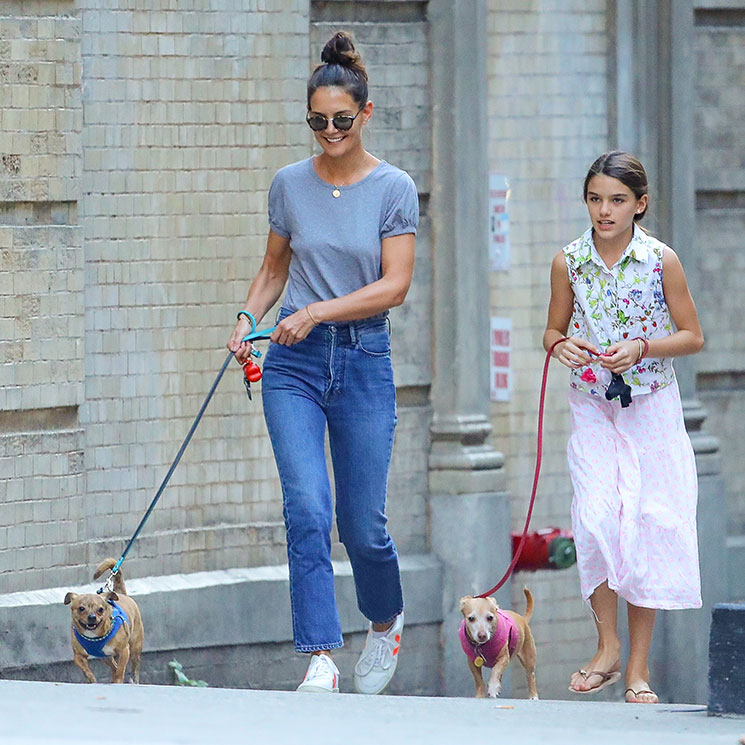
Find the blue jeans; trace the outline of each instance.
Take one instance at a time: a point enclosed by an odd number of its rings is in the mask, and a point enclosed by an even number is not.
[[[335,484],[337,528],[352,565],[359,610],[374,623],[387,623],[404,609],[396,547],[386,528],[385,507],[389,467],[397,418],[389,335],[385,318],[345,323],[321,323],[304,340],[290,347],[271,343],[264,364],[262,386],[265,417],[274,452],[283,491],[295,649],[303,653],[341,647],[343,643],[334,590],[330,534],[333,516],[333,505],[324,449],[325,433],[328,429]]]

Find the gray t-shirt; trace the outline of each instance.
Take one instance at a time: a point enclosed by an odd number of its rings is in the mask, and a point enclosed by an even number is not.
[[[419,218],[417,190],[411,177],[404,171],[382,160],[362,181],[340,188],[341,196],[336,199],[332,194],[334,187],[320,178],[310,158],[279,169],[270,187],[268,208],[270,228],[277,234],[289,239],[292,251],[288,284],[283,306],[295,312],[308,304],[346,295],[381,278],[381,242],[383,238],[409,233],[415,234]]]

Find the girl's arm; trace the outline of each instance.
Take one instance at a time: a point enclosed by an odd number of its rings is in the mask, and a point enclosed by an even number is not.
[[[415,253],[415,235],[410,233],[382,239],[381,250],[381,278],[349,294],[333,299],[312,303],[306,308],[301,309],[281,321],[271,339],[275,342],[286,345],[291,345],[304,339],[316,323],[332,321],[350,321],[362,319],[375,315],[403,303],[409,288],[413,272]]]
[[[291,252],[289,240],[270,230],[265,254],[262,265],[250,286],[247,298],[243,309],[252,314],[258,323],[279,298],[287,281]],[[242,364],[248,359],[252,344],[240,342],[251,330],[251,324],[245,316],[241,316],[237,322],[233,332],[227,344],[228,349],[234,352],[237,360]]]
[[[649,341],[648,357],[678,357],[699,352],[704,347],[704,338],[693,299],[690,292],[682,265],[676,253],[666,246],[663,256],[663,292],[673,321],[677,330],[669,336]]]
[[[699,352],[704,344],[704,337],[700,325],[695,305],[690,293],[683,268],[678,257],[672,249],[666,247],[663,256],[663,291],[676,331],[668,336],[648,341],[647,357],[656,358],[665,358],[683,356]],[[639,355],[638,341],[626,340],[610,346],[607,351],[610,357],[601,358],[601,364],[613,372],[623,372],[637,363]]]
[[[547,323],[543,339],[543,345],[546,352],[559,339],[565,337],[571,320],[574,300],[574,295],[569,280],[565,258],[563,252],[559,252],[555,257],[552,263],[551,274],[551,297],[549,305]],[[552,355],[566,366],[572,369],[580,367],[590,363],[592,359],[586,350],[590,350],[596,354],[600,354],[601,350],[587,340],[573,336],[555,347]]]

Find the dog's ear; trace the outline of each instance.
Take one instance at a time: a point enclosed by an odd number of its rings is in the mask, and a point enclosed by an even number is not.
[[[467,602],[473,599],[473,596],[469,595],[466,595],[461,598],[459,602],[459,607],[461,611],[462,612]]]
[[[116,592],[112,591],[109,591],[106,596],[108,601],[109,600],[114,601],[119,600],[119,597]]]
[[[495,599],[495,598],[490,596],[487,599],[495,612],[499,609],[499,607]]]
[[[68,592],[65,597],[64,600],[64,604],[67,605],[71,603],[74,599],[76,596],[76,594],[72,592]]]

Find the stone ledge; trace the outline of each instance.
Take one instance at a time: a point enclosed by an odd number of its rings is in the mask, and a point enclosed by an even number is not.
[[[146,652],[176,649],[290,641],[292,636],[287,565],[233,569],[126,580],[128,591],[135,597],[142,612],[146,631]],[[70,610],[62,605],[67,590],[96,591],[101,585],[97,583],[83,587],[50,588],[43,590],[0,595],[0,670],[65,661],[70,659]],[[400,564],[406,602],[406,625],[442,622],[442,572],[440,563],[431,555],[400,556]],[[368,624],[357,609],[353,578],[349,562],[334,562],[337,600],[343,633],[363,631]]]

